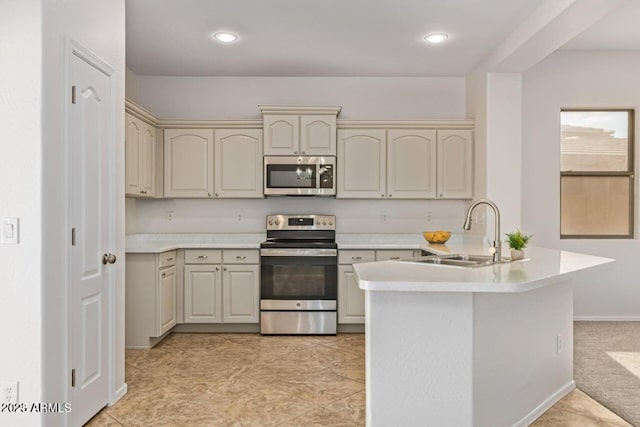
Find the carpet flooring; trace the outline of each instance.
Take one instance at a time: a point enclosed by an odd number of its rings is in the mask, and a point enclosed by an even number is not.
[[[589,322],[574,322],[574,377],[578,388],[634,426],[640,427],[640,322]]]

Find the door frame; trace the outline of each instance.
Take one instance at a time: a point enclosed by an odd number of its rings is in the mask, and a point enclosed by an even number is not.
[[[66,305],[64,316],[64,370],[67,374],[64,378],[65,401],[70,403],[71,385],[71,321],[70,317],[71,291],[71,259],[70,255],[71,241],[71,194],[70,190],[71,144],[70,138],[71,118],[71,93],[72,89],[71,72],[72,60],[74,56],[86,62],[106,75],[109,79],[111,107],[109,115],[110,125],[108,131],[108,159],[105,159],[109,175],[108,197],[113,210],[108,214],[109,229],[114,231],[108,235],[106,252],[117,253],[117,201],[116,197],[117,191],[117,143],[116,132],[117,128],[116,87],[116,70],[89,49],[76,40],[66,36],[65,41],[65,83],[64,106],[65,110],[64,139],[64,153],[65,161],[64,186],[65,220],[64,281],[63,290],[65,294]],[[122,390],[116,390],[116,342],[117,336],[116,325],[117,311],[115,294],[116,290],[118,271],[124,260],[121,256],[121,263],[117,263],[106,271],[107,283],[105,291],[108,323],[106,356],[108,361],[108,389],[109,405],[114,403],[126,393],[126,383]],[[69,425],[70,418],[69,413],[64,413],[64,425]]]

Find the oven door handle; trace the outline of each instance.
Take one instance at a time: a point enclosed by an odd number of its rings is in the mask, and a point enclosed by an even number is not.
[[[308,257],[319,257],[317,256],[336,257],[337,255],[337,249],[260,249],[260,256],[276,256],[289,257],[293,256]]]

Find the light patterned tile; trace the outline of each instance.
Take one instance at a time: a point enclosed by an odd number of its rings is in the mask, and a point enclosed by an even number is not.
[[[361,391],[345,398],[333,402],[329,404],[324,405],[326,408],[340,415],[343,419],[364,425],[366,418],[366,391]]]
[[[565,411],[552,407],[534,422],[530,427],[612,427],[615,425],[586,416]]]
[[[334,374],[326,369],[321,371],[311,372],[303,376],[295,376],[279,377],[277,382],[273,382],[272,386],[277,389],[294,394],[303,399],[323,405],[328,404],[352,395],[365,389],[365,384]]]
[[[84,427],[123,427],[119,422],[109,415],[106,412],[102,411],[95,416],[86,423]]]
[[[346,427],[362,427],[365,425],[364,421],[360,422],[351,420],[349,418],[345,418],[339,414],[326,408],[318,408],[320,409],[313,410],[293,419],[286,421],[277,425],[284,427],[298,427],[302,426],[309,427],[317,426]]]
[[[570,393],[553,406],[555,408],[567,412],[575,414],[581,414],[613,425],[625,427],[631,427],[631,425],[605,407],[600,404],[596,401],[580,390],[576,389]]]

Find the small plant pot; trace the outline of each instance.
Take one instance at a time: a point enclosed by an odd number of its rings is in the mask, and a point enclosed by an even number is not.
[[[524,259],[524,250],[520,250],[512,249],[510,251],[511,259],[513,260],[517,260]]]

